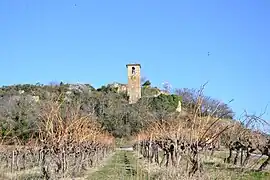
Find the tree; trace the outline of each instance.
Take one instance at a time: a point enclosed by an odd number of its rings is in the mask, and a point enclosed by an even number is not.
[[[205,116],[210,115],[214,117],[219,117],[233,119],[234,115],[234,113],[232,109],[226,104],[216,99],[214,99],[208,96],[204,96],[203,94],[202,98],[201,113]],[[192,109],[196,106],[198,98],[199,92],[194,89],[182,88],[184,89],[178,89],[176,90],[176,94],[181,95],[183,99],[182,103],[185,108]]]
[[[1,133],[2,137],[5,136],[6,140],[11,139],[13,139],[13,137],[17,137],[20,140],[27,141],[30,137],[30,136],[35,134],[37,129],[37,113],[38,107],[37,105],[32,103],[27,97],[23,96],[18,96],[18,98],[16,98],[9,96],[5,96],[0,99],[0,123]]]
[[[148,80],[144,82],[142,86],[145,87],[152,85],[150,84],[152,83]]]
[[[170,95],[160,94],[159,96],[155,97],[150,97],[148,101],[148,104],[150,112],[152,112],[154,116],[157,120],[162,121],[169,115],[175,111],[178,105],[179,101],[182,101],[182,97],[174,94]]]

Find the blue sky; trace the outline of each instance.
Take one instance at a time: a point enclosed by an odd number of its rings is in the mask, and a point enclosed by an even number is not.
[[[167,81],[171,83],[174,88],[199,88],[204,82],[209,81],[205,91],[206,94],[226,102],[233,98],[232,108],[240,115],[244,109],[251,113],[255,112],[260,113],[270,101],[270,70],[270,1],[266,0],[237,0],[206,0],[202,1],[187,0],[183,1],[177,0],[138,0],[134,1],[122,0],[90,0],[48,0],[44,1],[28,0],[0,0],[0,53],[1,69],[0,85],[6,85],[22,83],[47,83],[51,81],[79,82],[92,84],[96,87],[115,81],[126,83],[127,81],[125,64],[130,63],[141,63],[143,76],[147,77],[156,86],[161,86],[162,82]],[[264,118],[270,119],[270,109]]]

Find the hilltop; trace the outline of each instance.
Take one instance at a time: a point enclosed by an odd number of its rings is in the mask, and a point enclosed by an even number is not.
[[[180,101],[182,111],[187,111],[193,107],[196,103],[197,90],[184,88],[175,90],[173,93],[165,89],[161,90],[156,87],[152,87],[150,81],[145,81],[142,85],[142,97],[136,104],[129,104],[126,92],[126,84],[114,83],[95,88],[89,84],[73,84],[63,83],[46,85],[38,84],[20,84],[8,86],[4,86],[0,88],[0,103],[1,109],[0,114],[2,130],[2,136],[6,135],[6,132],[15,131],[19,137],[29,136],[29,130],[24,130],[33,125],[38,109],[38,104],[56,98],[63,104],[79,103],[81,111],[87,114],[91,114],[95,116],[104,128],[117,137],[122,137],[132,135],[138,132],[150,121],[157,121],[166,119],[170,114],[175,113]],[[214,115],[218,116],[223,113],[225,118],[233,119],[233,111],[228,105],[219,101],[209,97],[205,97],[204,106],[204,115],[214,112],[216,105],[220,104],[220,111],[215,112]],[[6,127],[12,122],[13,126]],[[25,110],[32,108],[31,112]]]
[[[0,112],[2,136],[6,136],[8,131],[10,136],[12,134],[24,139],[29,137],[33,128],[32,127],[37,117],[38,109],[39,105],[52,99],[56,99],[64,105],[76,104],[84,114],[90,114],[95,116],[101,124],[103,128],[107,130],[115,136],[120,137],[131,135],[139,131],[147,119],[145,115],[148,115],[148,111],[155,113],[158,109],[156,109],[161,101],[165,102],[162,104],[168,106],[164,109],[167,111],[174,111],[177,107],[178,103],[181,99],[180,96],[164,94],[161,90],[147,86],[143,87],[142,96],[141,100],[135,104],[129,104],[127,94],[119,88],[121,84],[119,83],[114,83],[103,86],[99,88],[95,88],[89,84],[69,84],[61,82],[60,84],[43,85],[41,84],[21,84],[9,86],[4,86],[0,88],[0,104],[1,108]]]

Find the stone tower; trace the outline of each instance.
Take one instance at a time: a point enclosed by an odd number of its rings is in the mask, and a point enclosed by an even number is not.
[[[127,67],[128,75],[127,96],[128,95],[129,97],[129,103],[132,104],[137,102],[141,97],[140,73],[141,66],[139,65],[141,64],[127,64],[126,67]]]

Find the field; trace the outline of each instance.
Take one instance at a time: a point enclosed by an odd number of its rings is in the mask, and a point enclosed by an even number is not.
[[[184,111],[179,112],[174,109],[179,103],[179,97],[175,95],[164,95],[156,97],[152,100],[142,101],[134,105],[130,105],[115,92],[109,92],[105,87],[105,92],[96,91],[96,97],[76,99],[72,101],[65,101],[63,96],[54,96],[36,104],[18,104],[14,99],[14,104],[10,108],[2,109],[2,119],[6,118],[1,127],[0,166],[0,179],[72,179],[121,179],[130,179],[143,180],[147,179],[168,180],[178,180],[247,179],[269,179],[270,147],[269,137],[253,128],[257,124],[262,122],[261,117],[245,114],[243,122],[231,119],[229,115],[224,117],[223,113],[216,113],[217,109],[213,108],[211,113],[203,112],[203,101],[205,100],[200,91],[194,97],[193,104],[185,104]],[[226,112],[230,115],[231,111],[225,108]],[[10,104],[8,99],[5,105]]]
[[[81,180],[85,179],[94,180],[102,179],[129,180],[175,179],[202,179],[209,180],[216,179],[255,180],[264,180],[270,179],[270,166],[265,171],[257,172],[248,168],[242,168],[241,166],[228,164],[223,162],[223,159],[228,155],[228,151],[216,151],[212,157],[207,153],[203,154],[202,161],[203,169],[201,173],[196,173],[192,178],[188,176],[185,170],[185,165],[181,164],[177,167],[170,165],[168,167],[164,166],[160,166],[155,163],[151,163],[145,159],[140,155],[139,151],[122,148],[117,148],[104,156],[101,155],[97,155],[90,158],[97,160],[93,164],[84,168],[75,167],[74,171],[68,171],[73,173],[73,178],[71,174],[66,173],[65,177],[55,177],[52,179],[73,179]],[[23,157],[22,150],[17,157],[11,147],[1,147],[2,152],[1,161],[1,179],[44,179],[42,171],[42,167],[37,158],[32,157],[28,154],[24,159],[18,157]],[[253,155],[252,159],[247,167],[252,166],[256,169],[259,165],[255,162],[261,163],[263,159],[258,160],[259,157]],[[3,149],[10,151],[10,154],[3,153]],[[161,154],[159,158],[163,158]],[[74,160],[73,158],[68,161]],[[3,156],[5,154],[8,156]]]

